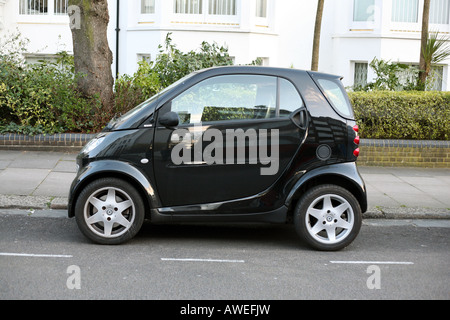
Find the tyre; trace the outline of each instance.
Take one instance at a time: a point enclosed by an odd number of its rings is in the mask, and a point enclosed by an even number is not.
[[[80,194],[75,205],[75,215],[77,224],[82,233],[88,238],[96,243],[112,245],[123,243],[131,239],[138,233],[142,226],[145,215],[145,209],[142,198],[135,188],[129,182],[114,178],[103,178],[93,182],[86,186]]]
[[[334,185],[320,185],[311,189],[303,195],[297,204],[294,215],[294,223],[296,231],[302,239],[315,249],[326,251],[335,251],[343,249],[351,243],[357,236],[360,230],[362,222],[362,214],[360,206],[353,194],[341,187]]]

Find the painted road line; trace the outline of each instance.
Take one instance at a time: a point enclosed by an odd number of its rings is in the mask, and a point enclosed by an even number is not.
[[[183,259],[173,258],[161,258],[162,261],[170,261],[189,262],[207,262],[226,263],[245,263],[245,261],[243,260],[231,260],[211,259],[197,259],[187,258]]]
[[[45,258],[71,258],[74,256],[70,255],[63,255],[45,254],[36,254],[18,253],[1,253],[0,251],[0,256],[22,257],[26,257]]]
[[[361,264],[380,265],[414,265],[414,263],[412,262],[392,261],[330,261],[330,263],[335,264]]]

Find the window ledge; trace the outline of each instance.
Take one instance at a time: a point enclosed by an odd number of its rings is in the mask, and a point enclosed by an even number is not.
[[[66,15],[60,15],[62,16],[56,15],[19,15],[18,18],[17,23],[20,24],[69,24],[69,17]]]

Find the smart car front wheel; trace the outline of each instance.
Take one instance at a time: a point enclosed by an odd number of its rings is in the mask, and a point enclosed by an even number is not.
[[[106,178],[97,180],[86,186],[77,199],[75,210],[76,221],[82,233],[92,241],[102,244],[119,244],[127,241],[134,237],[140,229],[143,223],[145,214],[143,202],[139,194],[133,186],[127,182],[119,179],[111,178]]]
[[[334,185],[320,185],[306,192],[299,201],[296,208],[294,220],[296,231],[305,241],[315,249],[332,251],[341,249],[347,246],[355,239],[359,232],[362,221],[362,215],[360,205],[352,193],[341,187]]]

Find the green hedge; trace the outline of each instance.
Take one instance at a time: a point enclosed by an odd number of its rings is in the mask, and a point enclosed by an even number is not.
[[[438,92],[434,91],[430,92],[408,91],[397,92],[387,91],[373,91],[371,92],[350,92],[349,96],[354,108],[356,119],[360,128],[361,138],[386,139],[440,140],[449,140],[450,136],[450,92]]]
[[[60,53],[56,62],[43,62],[39,64],[27,64],[13,59],[9,56],[0,54],[0,133],[13,132],[28,134],[72,132],[87,132],[100,130],[105,125],[97,120],[101,115],[100,102],[94,97],[83,97],[76,89],[76,79],[73,69],[73,60],[67,53]]]

